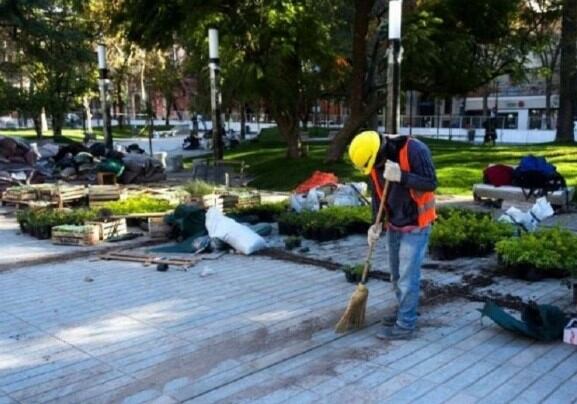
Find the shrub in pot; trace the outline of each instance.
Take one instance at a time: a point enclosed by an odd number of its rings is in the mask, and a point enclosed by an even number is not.
[[[281,214],[278,219],[280,234],[291,235],[301,235],[307,238],[322,241],[326,241],[338,239],[350,234],[365,233],[372,221],[372,214],[369,207],[330,207],[316,212],[311,212],[307,211],[298,213],[293,212]]]
[[[362,278],[362,274],[364,270],[364,264],[358,264],[356,265],[346,266],[343,270],[347,282],[352,283],[357,283],[361,282]],[[368,282],[368,277],[366,281]]]
[[[454,209],[441,216],[435,224],[434,223],[429,243],[429,249],[432,256],[438,259],[447,260],[463,257],[483,256],[492,253],[497,242],[503,239],[510,237],[514,234],[514,227],[509,224],[502,223],[494,221],[490,216],[462,210]]]
[[[535,281],[545,278],[560,278],[570,275],[577,276],[577,235],[565,229],[557,228],[550,229],[540,229],[533,233],[525,233],[519,236],[498,242],[496,246],[496,250],[500,264],[506,274],[531,281]]]

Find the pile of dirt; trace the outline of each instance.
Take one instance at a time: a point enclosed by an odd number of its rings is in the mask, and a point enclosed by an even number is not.
[[[498,305],[513,310],[521,311],[531,302],[524,302],[520,297],[509,294],[502,294],[489,289],[479,293],[475,289],[487,286],[493,283],[492,279],[477,275],[467,276],[467,280],[463,276],[463,282],[459,284],[454,284],[440,285],[434,282],[424,279],[421,283],[423,297],[421,301],[421,306],[432,306],[439,305],[453,301],[460,298],[473,302],[483,302],[492,301]]]
[[[343,265],[331,261],[325,260],[321,260],[307,257],[289,252],[288,251],[276,248],[269,248],[260,251],[254,255],[264,256],[272,259],[300,264],[315,266],[327,269],[332,271],[341,270],[343,269]]]

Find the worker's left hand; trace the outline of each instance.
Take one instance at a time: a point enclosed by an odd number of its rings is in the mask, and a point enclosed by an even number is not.
[[[385,166],[384,174],[384,178],[390,182],[400,182],[401,180],[401,170],[399,164],[391,161],[387,159]]]

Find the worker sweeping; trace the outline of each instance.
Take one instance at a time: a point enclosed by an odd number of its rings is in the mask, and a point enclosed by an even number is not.
[[[417,320],[417,311],[419,299],[421,266],[425,255],[432,224],[436,217],[434,191],[437,185],[436,175],[429,148],[422,142],[409,136],[393,135],[385,135],[383,139],[376,131],[365,131],[354,137],[349,149],[349,156],[354,165],[366,175],[370,176],[374,217],[378,217],[378,208],[383,198],[386,215],[386,230],[388,250],[388,258],[392,284],[397,300],[395,311],[383,319],[383,328],[377,333],[378,338],[390,340],[399,339],[409,339],[413,336]],[[368,232],[368,243],[371,251],[380,237],[383,227],[383,221],[381,220],[371,226]]]

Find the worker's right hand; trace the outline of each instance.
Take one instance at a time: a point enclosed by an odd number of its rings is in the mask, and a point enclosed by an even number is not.
[[[368,245],[371,247],[377,242],[380,237],[382,230],[382,225],[380,224],[372,224],[368,230],[367,237]]]

